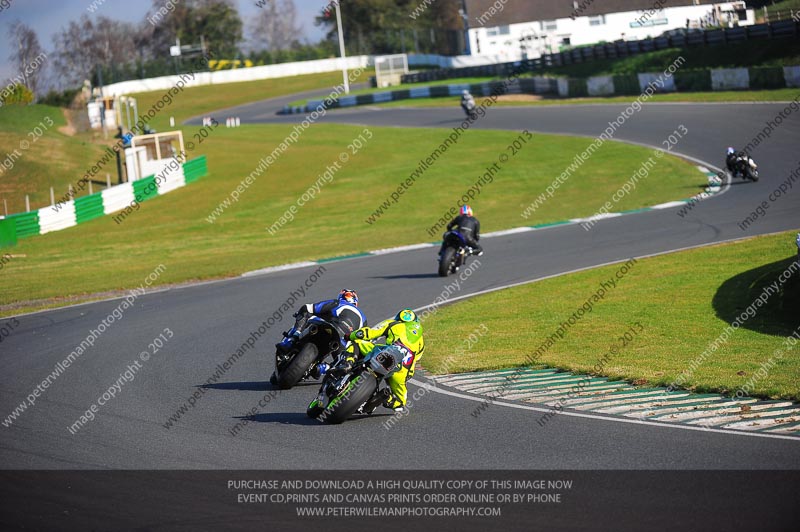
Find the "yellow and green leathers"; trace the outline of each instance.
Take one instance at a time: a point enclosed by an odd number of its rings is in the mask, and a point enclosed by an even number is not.
[[[389,400],[387,406],[391,408],[399,408],[406,405],[407,389],[406,382],[413,376],[416,364],[424,350],[423,328],[418,320],[410,321],[402,321],[394,319],[388,319],[372,327],[365,327],[351,333],[352,342],[346,351],[348,360],[355,362],[356,358],[362,357],[369,353],[376,345],[387,344],[393,344],[403,347],[408,353],[403,359],[401,369],[392,374],[387,380],[393,396]]]

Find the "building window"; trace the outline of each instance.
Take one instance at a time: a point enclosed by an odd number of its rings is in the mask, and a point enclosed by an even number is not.
[[[540,23],[540,27],[542,31],[553,31],[557,30],[557,21],[553,20],[548,20],[550,21],[541,21]]]
[[[503,26],[500,26],[487,29],[487,36],[507,35],[510,34],[510,28],[507,24]]]
[[[590,16],[589,18],[589,22],[590,26],[595,26],[604,25],[606,24],[606,20],[605,15],[599,15],[595,16]]]

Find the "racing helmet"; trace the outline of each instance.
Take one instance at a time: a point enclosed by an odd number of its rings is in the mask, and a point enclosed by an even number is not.
[[[460,214],[468,216],[473,216],[473,212],[472,208],[468,205],[463,205],[460,209]]]
[[[396,320],[404,322],[409,322],[418,321],[417,314],[412,310],[407,308],[400,311],[395,317]]]
[[[465,89],[462,91],[462,95],[465,96],[467,96],[469,93],[469,91]]]
[[[342,304],[351,304],[357,307],[358,305],[358,298],[357,294],[354,290],[346,289],[342,289],[339,294],[338,299]]]
[[[728,147],[727,150],[727,155],[731,155],[735,153],[735,149],[732,147]]]

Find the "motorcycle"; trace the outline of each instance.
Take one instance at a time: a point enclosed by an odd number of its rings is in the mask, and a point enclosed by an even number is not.
[[[410,354],[404,347],[393,345],[378,345],[360,361],[356,362],[351,370],[342,376],[335,376],[333,371],[326,373],[318,395],[308,406],[307,414],[310,418],[333,424],[341,423],[357,413],[369,414],[383,402],[382,388],[389,385],[385,382],[394,373],[400,369],[404,358]]]
[[[758,166],[752,158],[747,155],[743,155],[736,158],[735,162],[733,164],[733,169],[732,173],[733,177],[741,176],[744,179],[749,179],[754,182],[759,180]]]
[[[439,262],[438,275],[444,277],[455,272],[465,263],[466,259],[471,253],[471,249],[462,235],[458,231],[452,230],[445,233],[443,236],[444,245],[439,257]]]
[[[331,355],[335,360],[344,349],[343,334],[335,325],[317,316],[311,316],[307,322],[301,329],[297,337],[284,332],[284,338],[276,348],[276,369],[270,382],[282,389],[289,389],[303,380],[311,378],[315,379],[325,374],[329,365],[323,362],[327,356]]]
[[[749,179],[754,182],[758,181],[759,177],[757,164],[755,162],[750,156],[739,157],[738,162],[739,169],[744,179]]]
[[[470,98],[471,99],[462,99],[460,104],[465,113],[468,118],[475,118],[474,114],[476,106],[474,99]]]

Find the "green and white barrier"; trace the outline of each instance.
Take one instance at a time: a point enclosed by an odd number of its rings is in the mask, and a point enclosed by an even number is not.
[[[460,96],[463,90],[467,90],[476,96],[488,96],[494,94],[548,94],[557,92],[557,78],[539,77],[533,78],[522,78],[511,81],[495,81],[470,84],[460,83],[409,88],[358,95],[341,96],[337,99],[325,100],[310,100],[306,105],[293,107],[287,106],[278,114],[309,113],[322,108],[328,109],[348,107],[386,102],[420,98]]]
[[[100,192],[85,196],[33,211],[10,215],[4,219],[10,221],[15,225],[16,238],[20,238],[62,230],[93,219],[132,208],[135,204],[170,192],[193,182],[207,174],[207,163],[205,155],[171,168],[167,167],[166,171],[138,180],[114,186]]]

